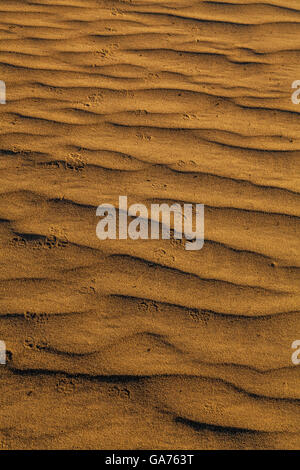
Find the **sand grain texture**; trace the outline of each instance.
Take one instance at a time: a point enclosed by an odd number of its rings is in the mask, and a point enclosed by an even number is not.
[[[300,6],[298,0],[241,1],[149,0],[106,1],[94,0],[14,0],[0,3],[0,77],[7,85],[7,105],[0,105],[0,339],[7,343],[7,366],[0,366],[0,449],[296,449],[300,447],[300,368],[291,363],[291,343],[300,337],[299,176],[300,137],[299,108],[291,102],[291,83],[300,78]],[[201,251],[187,252],[183,244],[172,240],[99,240],[96,236],[96,206],[105,202],[117,205],[119,195],[127,195],[130,203],[205,203],[205,245]]]

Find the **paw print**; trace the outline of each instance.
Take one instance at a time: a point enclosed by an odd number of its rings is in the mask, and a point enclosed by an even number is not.
[[[74,379],[67,377],[62,377],[60,378],[59,378],[56,384],[56,389],[58,393],[61,393],[67,395],[74,393],[74,392],[76,388],[76,382]]]
[[[116,8],[112,8],[111,10],[111,14],[114,16],[121,16],[125,13],[121,10]]]
[[[50,249],[57,248],[61,248],[66,246],[67,242],[60,241],[55,235],[51,235],[46,237],[44,243],[44,247]]]
[[[24,318],[28,321],[30,321],[34,323],[43,324],[47,323],[50,317],[49,314],[45,313],[28,312],[28,311],[24,313]]]
[[[90,285],[86,285],[81,287],[79,291],[80,293],[85,294],[94,294],[96,293],[95,284],[96,281],[97,280],[93,279],[90,281]]]
[[[59,247],[64,247],[68,244],[68,240],[65,229],[58,227],[50,227],[50,236],[55,238],[56,240],[56,246]]]
[[[183,238],[179,239],[171,238],[170,243],[172,247],[177,248],[184,250],[185,250],[185,242]]]
[[[151,185],[153,189],[158,190],[166,190],[167,188],[167,184],[159,183],[152,183]]]
[[[49,348],[49,343],[48,345],[47,340],[43,339],[36,340],[32,337],[27,337],[24,341],[24,348],[35,351],[40,351],[45,350]]]
[[[175,261],[175,257],[172,255],[166,252],[166,250],[162,249],[158,249],[154,251],[154,255],[155,261],[165,263],[171,263]]]
[[[152,136],[149,135],[145,133],[137,133],[136,136],[139,140],[147,141],[151,141],[152,140]]]
[[[143,116],[148,114],[148,111],[146,110],[137,110],[133,113],[137,116]]]
[[[27,243],[25,238],[24,238],[20,236],[14,236],[11,241],[10,244],[11,246],[18,247],[22,248],[26,246]]]
[[[103,93],[99,92],[88,96],[89,100],[93,103],[98,103],[102,101],[104,96]]]
[[[101,49],[101,50],[96,52],[96,55],[100,57],[101,58],[106,58],[109,54],[109,50],[104,48],[105,49]]]
[[[8,440],[9,439],[4,438],[0,438],[0,450],[9,450],[10,448],[10,444]]]
[[[125,97],[128,98],[134,98],[134,92],[130,90],[126,89],[128,90],[122,90],[120,93],[120,95]]]
[[[70,154],[64,164],[66,169],[68,170],[81,171],[85,168],[86,164],[84,157],[79,154]]]
[[[150,313],[157,312],[158,310],[158,306],[154,301],[148,300],[143,300],[138,303],[138,309],[145,312]]]
[[[209,313],[207,311],[203,310],[194,309],[190,309],[188,312],[189,315],[192,321],[197,322],[197,323],[202,322],[206,325],[208,324],[210,317]]]
[[[189,315],[192,321],[193,320],[195,322],[200,322],[201,318],[200,312],[196,309],[190,309],[188,312]]]
[[[150,81],[155,81],[159,79],[160,77],[161,76],[157,73],[151,72],[150,71],[147,75],[146,79]]]
[[[45,239],[43,243],[43,247],[46,248],[50,249],[55,248],[65,248],[68,244],[68,240],[66,234],[64,230],[59,228],[51,227],[50,229],[50,233]]]
[[[31,337],[29,337],[24,340],[24,347],[27,349],[31,349],[31,350],[35,348],[35,340]]]
[[[186,113],[183,115],[183,119],[188,120],[195,119],[198,117],[194,114],[190,114]]]
[[[114,385],[116,386],[109,387],[108,391],[108,395],[113,398],[117,398],[118,397],[124,399],[130,399],[131,395],[130,391],[125,387],[121,387]]]
[[[181,168],[183,168],[189,166],[196,167],[197,165],[195,161],[191,160],[190,160],[186,162],[182,160],[180,160],[176,162],[176,165]]]

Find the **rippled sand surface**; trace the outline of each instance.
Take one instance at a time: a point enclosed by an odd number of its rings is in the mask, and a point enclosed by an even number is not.
[[[300,107],[291,102],[291,83],[300,78],[300,0],[234,0],[230,3],[194,0],[102,0],[7,0],[0,3],[0,78],[7,84],[7,104],[0,107],[0,338],[7,344],[7,365],[0,365],[0,449],[296,449],[300,447],[300,367],[291,362],[291,343],[300,337],[299,215],[300,209]],[[106,202],[117,205],[119,195],[127,195],[129,203],[205,203],[205,244],[201,251],[186,251],[183,243],[167,240],[99,240],[96,236],[96,206]]]

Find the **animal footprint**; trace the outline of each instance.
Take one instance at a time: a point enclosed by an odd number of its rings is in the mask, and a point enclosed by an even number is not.
[[[67,395],[70,394],[74,393],[74,392],[76,388],[76,382],[74,379],[66,377],[61,377],[63,378],[59,378],[56,384],[56,388],[57,392],[62,393]]]
[[[166,190],[167,188],[167,184],[159,183],[154,183],[151,185],[153,189],[158,190],[156,189]]]
[[[42,244],[43,247],[46,248],[50,249],[55,248],[63,248],[67,246],[68,244],[68,240],[65,231],[59,228],[54,227],[50,227],[50,235],[47,236]]]
[[[35,345],[35,342],[33,338],[29,337],[24,340],[24,347],[27,349],[34,349]]]
[[[45,313],[28,312],[28,311],[24,313],[24,317],[27,321],[31,321],[35,323],[41,324],[45,324],[49,319],[50,318],[49,314]]]
[[[150,141],[152,140],[152,136],[150,136],[144,133],[139,133],[137,134],[136,135],[136,136],[139,140]]]
[[[102,50],[96,52],[97,56],[100,56],[102,58],[106,58],[109,54],[109,50],[107,49],[100,49]]]
[[[58,248],[65,248],[68,242],[65,240],[61,240],[56,237],[57,236],[52,235],[46,237],[44,243],[44,247],[49,249]]]
[[[94,286],[95,284],[95,279],[92,279],[90,282],[91,285],[82,286],[79,291],[80,293],[85,294],[92,294],[96,293],[96,290]]]
[[[179,239],[171,238],[170,242],[171,246],[174,246],[172,247],[177,248],[185,250],[185,243],[183,238]]]
[[[138,110],[134,111],[134,114],[137,116],[143,116],[148,114],[148,111],[146,110]]]
[[[166,252],[166,250],[162,249],[158,249],[154,251],[154,257],[157,262],[170,263],[174,262],[175,261],[175,257],[172,255]]]
[[[111,14],[114,16],[121,16],[125,13],[121,10],[116,8],[112,8],[111,10]]]
[[[154,301],[142,300],[138,305],[139,310],[143,310],[142,311],[151,313],[152,312],[157,312],[158,310],[158,306]]]
[[[124,387],[113,386],[108,388],[108,395],[111,397],[119,397],[123,399],[130,399],[131,395],[129,390],[128,389]]]
[[[85,168],[86,164],[84,157],[79,154],[70,154],[64,164],[66,169],[68,170],[81,171]]]
[[[150,81],[155,81],[159,79],[160,77],[161,76],[157,73],[150,72],[148,73],[146,78]]]
[[[181,167],[182,168],[189,166],[196,167],[197,165],[195,161],[191,160],[186,162],[182,160],[180,160],[176,162],[177,166]]]
[[[50,227],[50,236],[56,240],[56,247],[63,247],[67,246],[68,242],[68,239],[65,230],[60,228],[61,227]]]
[[[1,438],[0,441],[0,450],[8,450],[10,449],[10,445],[8,440],[4,438]]]
[[[198,117],[194,114],[187,114],[187,113],[183,115],[183,119],[188,120],[195,119]]]
[[[49,345],[45,339],[35,340],[34,338],[30,337],[29,337],[24,340],[24,348],[36,351],[40,351],[45,350],[49,348]]]
[[[103,99],[103,94],[99,92],[100,93],[95,93],[93,94],[88,96],[89,100],[93,103],[97,103],[102,101]]]
[[[200,312],[196,309],[190,309],[188,313],[191,319],[195,322],[200,322],[201,318]]]
[[[25,239],[19,236],[16,236],[11,240],[10,245],[16,247],[25,247],[26,245],[27,244]]]
[[[190,309],[188,312],[189,315],[192,321],[199,323],[200,322],[204,322],[206,326],[207,325],[210,318],[210,316],[208,312],[195,309]]]
[[[128,90],[122,90],[120,93],[120,95],[125,97],[128,98],[132,98],[134,97],[134,93],[133,91],[126,89]]]
[[[129,390],[126,388],[121,388],[119,394],[120,398],[126,399],[130,399],[131,398],[131,394]]]

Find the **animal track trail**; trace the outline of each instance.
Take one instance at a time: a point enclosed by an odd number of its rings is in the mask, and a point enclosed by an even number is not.
[[[61,229],[56,229],[50,228],[48,235],[33,235],[29,234],[17,235],[13,236],[9,242],[9,246],[13,248],[25,248],[37,250],[40,249],[49,249],[66,248],[69,244],[69,242],[65,231]]]
[[[299,331],[299,121],[300,105],[293,104],[291,83],[299,79],[300,9],[295,0],[260,4],[247,0],[232,3],[186,0],[159,2],[154,0],[31,2],[0,2],[0,79],[6,82],[6,104],[0,105],[0,241],[0,341],[7,343],[6,365],[0,365],[0,448],[19,449],[182,449],[192,450],[296,449],[300,447],[299,405],[300,369],[291,361],[292,345]],[[197,203],[205,205],[205,238],[203,250],[186,250],[188,239],[174,239],[174,229],[167,240],[98,240],[96,208],[103,203],[114,204],[122,194],[134,203]]]

